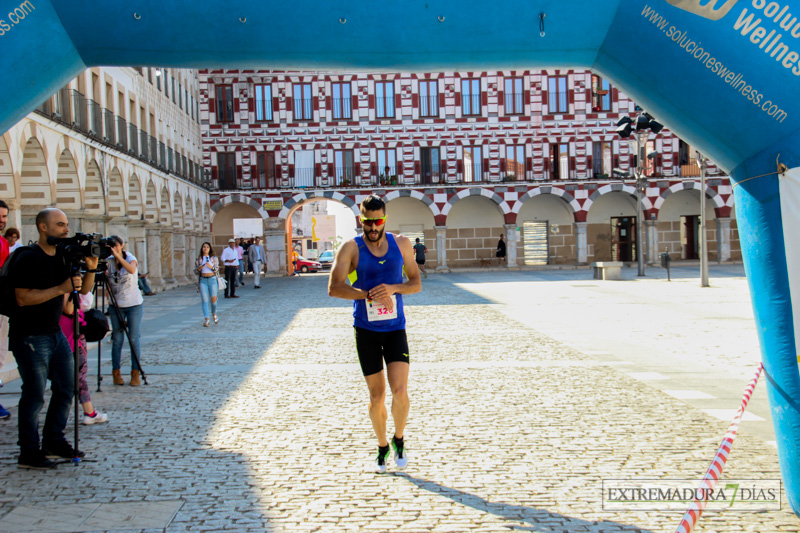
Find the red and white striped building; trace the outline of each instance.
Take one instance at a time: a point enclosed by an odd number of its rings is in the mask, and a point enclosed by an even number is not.
[[[635,261],[636,231],[636,179],[614,177],[613,169],[631,174],[636,165],[635,148],[615,133],[618,118],[636,113],[636,104],[623,93],[590,71],[556,70],[424,73],[351,73],[238,70],[201,70],[199,74],[204,165],[210,182],[213,234],[220,245],[233,234],[233,218],[263,218],[271,272],[286,269],[290,214],[302,204],[322,199],[341,202],[357,213],[357,204],[372,191],[388,199],[388,230],[424,237],[430,263],[439,268],[482,266],[492,257],[500,233],[507,238],[509,267],[545,264],[581,264],[604,260]],[[647,183],[643,199],[646,260],[653,261],[666,249],[674,260],[698,258],[700,199],[700,173],[693,148],[665,128],[648,142],[647,151],[659,154],[646,162]],[[740,259],[730,180],[712,164],[706,186],[709,253],[712,260],[725,261]]]

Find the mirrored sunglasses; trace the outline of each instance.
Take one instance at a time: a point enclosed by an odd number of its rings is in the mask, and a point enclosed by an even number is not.
[[[387,217],[385,216],[380,218],[361,218],[362,225],[368,225],[374,227],[378,227],[382,226],[385,222]]]

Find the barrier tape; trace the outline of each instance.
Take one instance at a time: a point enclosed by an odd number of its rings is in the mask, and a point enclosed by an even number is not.
[[[701,494],[707,494],[712,491],[721,477],[724,466],[731,451],[733,443],[739,428],[739,424],[763,370],[763,363],[759,363],[756,373],[746,387],[741,404],[723,439],[711,464],[707,470],[697,491]],[[677,528],[675,533],[690,533],[698,522],[706,505],[706,499],[695,499],[686,512]]]

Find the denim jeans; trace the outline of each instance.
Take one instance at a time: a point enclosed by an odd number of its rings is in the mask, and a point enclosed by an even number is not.
[[[127,323],[129,336],[138,357],[141,359],[142,355],[140,348],[140,328],[143,315],[143,303],[135,306],[120,308],[120,310]],[[112,370],[119,370],[121,367],[121,355],[125,334],[117,316],[116,310],[111,306],[109,316],[112,329]],[[142,370],[133,355],[131,357],[131,370]]]
[[[239,263],[238,275],[239,283],[243,284],[244,264],[244,260],[240,258]]]
[[[43,429],[43,441],[47,444],[65,441],[64,431],[66,427],[74,390],[74,365],[73,356],[66,338],[60,331],[58,334],[22,337],[10,340],[10,347],[17,362],[22,383],[19,407],[19,444],[23,453],[38,450],[40,446],[38,426],[39,415],[44,403],[46,381],[50,378],[52,385],[52,394]]]
[[[216,314],[216,302],[211,302],[211,298],[217,297],[219,290],[217,276],[205,277],[200,276],[198,285],[200,293],[203,313],[205,318],[209,319],[212,314]]]
[[[141,290],[146,294],[151,293],[152,291],[147,280],[147,278],[143,278],[141,277],[139,278],[138,279],[138,285],[140,289]]]

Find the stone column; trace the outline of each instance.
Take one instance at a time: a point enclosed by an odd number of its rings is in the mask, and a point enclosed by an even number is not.
[[[286,275],[287,271],[286,242],[285,219],[268,219],[265,222],[264,242],[266,251],[266,273],[274,275]]]
[[[588,263],[588,249],[587,232],[588,222],[574,222],[576,241],[576,264],[580,265],[584,265]]]
[[[161,255],[159,259],[162,270],[162,278],[166,287],[171,288],[176,286],[177,282],[174,276],[173,263],[173,232],[172,228],[168,228],[162,227],[160,236],[161,244]]]
[[[510,268],[514,269],[518,268],[517,259],[517,241],[516,224],[504,224],[505,232],[505,238],[507,247],[506,268]]]
[[[21,200],[14,198],[10,199],[5,197],[4,199],[9,207],[9,211],[7,227],[13,227],[19,230],[22,235],[22,225]],[[26,244],[28,240],[36,240],[29,236],[27,237],[23,234],[19,242]],[[19,183],[19,181],[15,181],[15,183]]]
[[[731,257],[731,218],[727,217],[721,217],[716,219],[717,225],[717,260],[720,262],[729,261]]]
[[[202,242],[200,239],[200,235],[196,232],[191,232],[186,234],[185,261],[185,275],[193,284],[196,279],[196,275],[194,272],[194,262],[199,252],[199,247]]]
[[[184,285],[189,283],[189,280],[186,276],[186,234],[180,230],[174,230],[172,234],[172,269],[173,275],[178,285]]]
[[[447,266],[447,259],[446,234],[447,226],[435,226],[437,247],[437,266],[436,271],[445,272],[449,272],[449,268]]]
[[[145,225],[144,221],[136,220],[126,222],[127,236],[123,239],[126,239],[126,249],[136,257],[138,262],[138,270],[140,274],[148,273],[148,268],[149,262],[147,254],[147,243]],[[115,225],[109,225],[109,233],[115,230]],[[121,218],[116,221],[121,221]],[[113,233],[118,235],[120,233]]]
[[[657,221],[652,219],[645,222],[646,242],[645,254],[644,259],[645,263],[650,265],[657,264],[658,258],[658,240]]]
[[[163,273],[161,262],[161,234],[159,224],[154,224],[146,227],[146,239],[147,267],[149,274],[148,279],[152,289],[160,288],[164,287]]]

